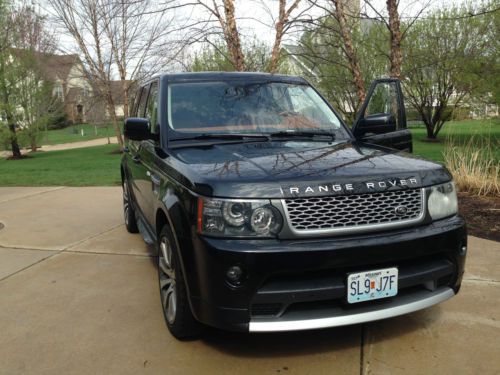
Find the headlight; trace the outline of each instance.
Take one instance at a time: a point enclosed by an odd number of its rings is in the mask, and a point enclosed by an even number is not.
[[[457,197],[455,186],[453,182],[449,182],[444,184],[433,186],[431,187],[431,191],[428,200],[428,210],[430,215],[433,220],[444,218],[456,214],[458,210],[458,206]]]
[[[278,210],[272,206],[269,200],[227,200],[203,198],[200,197],[198,203],[198,232],[208,235],[230,237],[271,237],[276,235],[280,230],[282,226],[282,217]]]

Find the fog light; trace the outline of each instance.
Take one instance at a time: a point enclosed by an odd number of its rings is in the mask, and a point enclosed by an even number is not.
[[[226,277],[229,283],[235,286],[240,286],[243,280],[243,270],[238,266],[233,266],[228,269],[226,273]]]

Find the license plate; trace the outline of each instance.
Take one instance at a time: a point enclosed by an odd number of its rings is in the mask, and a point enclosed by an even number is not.
[[[373,270],[364,272],[348,274],[347,285],[347,299],[348,303],[357,303],[372,300],[390,297],[397,295],[398,287],[398,269],[394,267],[385,269]]]

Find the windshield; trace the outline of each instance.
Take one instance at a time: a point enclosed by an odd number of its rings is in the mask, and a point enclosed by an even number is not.
[[[312,87],[304,84],[296,84],[276,82],[256,82],[214,81],[208,82],[174,83],[170,84],[168,90],[168,119],[170,128],[180,133],[215,134],[270,134],[280,132],[313,132],[334,134],[337,139],[349,137],[339,119]]]

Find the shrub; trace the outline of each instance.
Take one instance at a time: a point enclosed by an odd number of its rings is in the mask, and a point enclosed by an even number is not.
[[[500,162],[495,155],[495,149],[499,147],[498,142],[489,138],[478,139],[472,136],[467,142],[461,145],[457,145],[447,141],[443,153],[444,160],[448,168],[453,175],[454,179],[459,191],[469,192],[473,194],[486,196],[487,195],[500,196]]]
[[[62,129],[67,127],[71,125],[72,123],[68,118],[67,114],[65,113],[57,113],[49,119],[47,126],[47,129],[50,130]]]
[[[4,123],[0,122],[0,150],[10,150],[10,132],[8,128]]]

